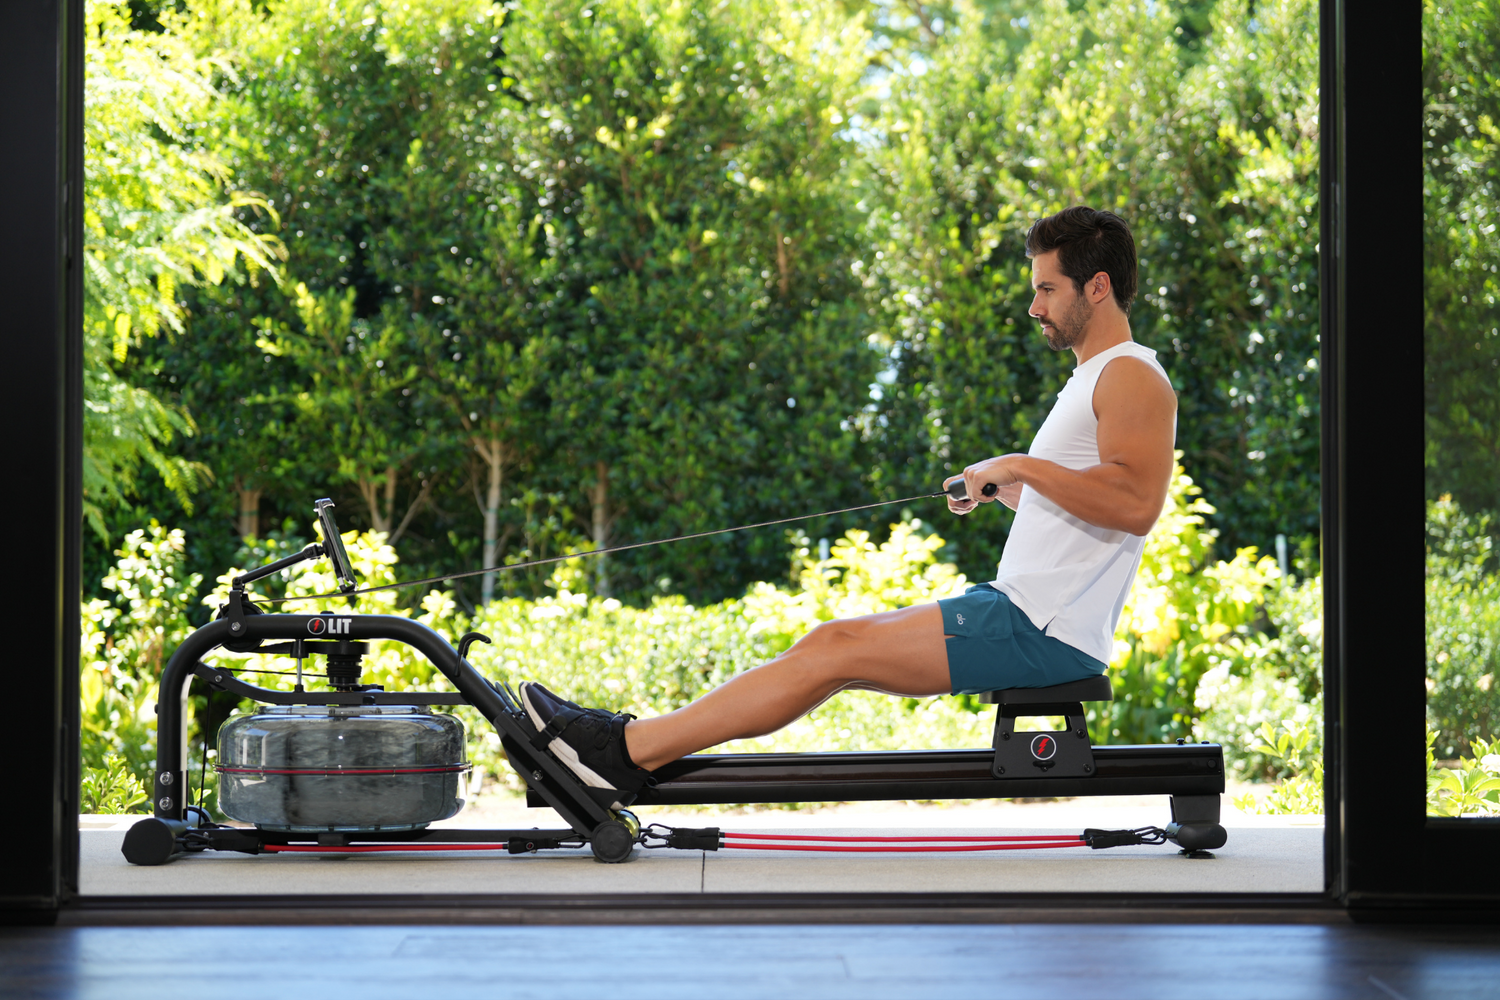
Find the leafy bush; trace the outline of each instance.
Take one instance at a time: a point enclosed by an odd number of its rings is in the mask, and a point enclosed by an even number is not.
[[[1111,673],[1117,700],[1091,722],[1099,742],[1158,742],[1180,734],[1221,742],[1232,774],[1284,783],[1254,808],[1264,811],[1316,812],[1321,788],[1321,580],[1313,575],[1293,583],[1251,549],[1215,563],[1203,517],[1213,510],[1179,469],[1167,511],[1147,543],[1140,577],[1125,607]],[[792,538],[796,589],[758,583],[742,598],[694,608],[680,597],[658,597],[643,609],[568,589],[585,579],[581,558],[559,566],[551,581],[554,597],[500,599],[472,615],[459,609],[451,595],[433,590],[415,610],[402,609],[395,590],[364,595],[358,606],[367,613],[411,615],[450,637],[472,629],[490,634],[495,644],[473,648],[475,665],[494,678],[541,680],[586,702],[645,716],[674,710],[742,671],[776,657],[817,622],[906,606],[962,592],[969,581],[937,556],[945,541],[918,520],[892,525],[889,540],[878,545],[864,531],[850,531],[820,560],[806,538]],[[82,706],[87,804],[131,809],[136,785],[151,780],[157,678],[168,654],[193,628],[188,616],[202,580],[183,573],[184,534],[154,525],[126,536],[104,585],[112,598],[87,602],[83,618]],[[1497,705],[1490,693],[1500,632],[1487,521],[1468,518],[1445,497],[1429,510],[1429,710],[1456,734],[1446,742],[1434,731],[1430,805],[1441,815],[1478,815],[1496,809],[1500,752],[1483,734],[1492,732]],[[971,698],[899,699],[850,691],[774,736],[728,744],[734,750],[983,746],[990,738],[991,714]],[[375,643],[365,661],[366,680],[395,689],[432,690],[447,684],[430,664],[399,643]],[[344,540],[365,585],[395,583],[398,559],[382,532],[349,532]],[[257,584],[263,598],[296,597],[335,589],[330,570],[315,562]],[[290,689],[295,663],[285,656],[246,659],[222,650],[216,653],[268,687]],[[460,707],[474,740],[473,760],[491,773],[506,774],[497,739],[475,711]],[[242,566],[258,565],[302,547],[303,539],[275,534],[242,548]],[[202,736],[223,721],[199,695],[189,722],[192,766],[201,767]],[[216,608],[228,590],[231,569],[202,603]]]
[[[1266,725],[1305,727],[1311,735],[1311,754],[1321,754],[1323,703],[1321,689],[1322,645],[1322,580],[1316,576],[1295,582],[1279,578],[1266,592],[1264,609],[1266,617],[1260,630],[1233,643],[1229,655],[1204,673],[1193,698],[1200,714],[1194,737],[1220,743],[1225,747],[1226,766],[1232,774],[1248,780],[1288,778],[1294,774],[1283,757],[1265,752],[1264,747],[1275,742],[1262,733]]]
[[[1090,720],[1096,743],[1152,743],[1193,736],[1196,691],[1208,670],[1238,657],[1243,648],[1261,641],[1254,627],[1270,585],[1279,575],[1274,559],[1257,556],[1255,548],[1240,549],[1229,562],[1210,560],[1217,532],[1205,526],[1205,517],[1215,511],[1179,465],[1171,487],[1166,509],[1146,542],[1140,570],[1121,617],[1110,670],[1115,700]]]
[[[1320,716],[1316,722],[1284,722],[1279,737],[1270,721],[1262,723],[1258,731],[1263,741],[1254,747],[1254,751],[1280,763],[1285,777],[1268,795],[1258,800],[1254,795],[1239,796],[1233,800],[1237,808],[1247,812],[1266,814],[1322,814],[1324,801]]]
[[[1313,723],[1285,723],[1279,736],[1270,723],[1263,723],[1258,733],[1264,741],[1255,750],[1280,763],[1283,778],[1267,796],[1244,795],[1234,798],[1236,807],[1247,812],[1265,814],[1321,814],[1323,810],[1323,770],[1320,735]],[[1431,816],[1500,816],[1500,740],[1471,739],[1474,755],[1450,761],[1437,760],[1433,750],[1440,732],[1429,728],[1427,734],[1427,811]]]
[[[82,774],[80,794],[80,812],[87,814],[119,815],[133,813],[149,799],[146,786],[131,770],[129,765],[121,758],[110,755],[102,767],[85,767]]]
[[[677,596],[657,598],[643,609],[577,591],[585,577],[581,558],[556,567],[553,597],[500,599],[472,614],[459,608],[451,594],[432,591],[415,610],[402,608],[396,590],[361,596],[362,612],[410,615],[451,637],[476,629],[494,640],[470,651],[475,665],[493,679],[538,679],[586,703],[645,716],[672,711],[743,671],[772,659],[821,621],[903,607],[963,592],[969,581],[939,557],[945,541],[919,520],[892,525],[889,540],[877,545],[866,531],[850,531],[821,560],[807,538],[792,537],[795,589],[758,583],[742,598],[696,607]],[[1273,562],[1245,549],[1228,562],[1211,560],[1214,533],[1202,522],[1211,509],[1179,469],[1168,510],[1148,542],[1140,579],[1125,607],[1112,675],[1118,700],[1092,725],[1101,742],[1156,742],[1189,733],[1196,714],[1219,719],[1230,756],[1246,774],[1278,773],[1254,744],[1261,717],[1244,711],[1231,716],[1197,696],[1203,683],[1216,691],[1258,690],[1273,667],[1284,697],[1260,713],[1270,719],[1315,720],[1317,638],[1303,623],[1316,620],[1317,584],[1281,585]],[[85,639],[90,766],[100,767],[111,752],[128,761],[134,774],[148,779],[151,762],[151,705],[163,657],[189,630],[186,614],[199,580],[180,580],[182,534],[157,528],[129,536],[111,579],[119,601],[93,603]],[[971,698],[895,699],[868,692],[848,692],[774,736],[728,744],[733,750],[808,750],[983,746],[989,743],[993,714]],[[447,685],[433,666],[401,643],[373,643],[365,662],[365,680],[391,689],[434,690]],[[366,586],[395,582],[398,559],[382,532],[349,532],[343,537],[358,575]],[[323,563],[309,563],[257,584],[262,599],[304,596],[336,589],[331,573]],[[271,688],[290,689],[296,664],[288,657],[244,657],[220,649],[218,661]],[[472,709],[457,708],[473,736],[472,758],[487,772],[505,774],[498,739]],[[249,542],[241,551],[242,566],[258,565],[300,549],[303,539],[283,534]],[[197,702],[189,744],[194,754],[222,719]],[[225,598],[233,568],[201,603],[216,608]],[[1255,625],[1265,606],[1277,635]]]
[[[1473,749],[1472,756],[1450,761],[1436,761],[1433,747],[1441,733],[1430,728],[1427,735],[1428,789],[1427,793],[1428,813],[1434,815],[1460,817],[1467,816],[1500,816],[1500,739],[1487,741],[1476,738],[1469,741]]]
[[[1469,517],[1449,496],[1428,504],[1427,526],[1428,542],[1426,593],[1428,718],[1430,725],[1441,733],[1436,749],[1441,758],[1457,758],[1472,751],[1471,744],[1478,735],[1500,733],[1500,693],[1495,682],[1500,670],[1500,577],[1494,570],[1495,557],[1489,517]]]
[[[1428,505],[1426,602],[1428,718],[1428,807],[1434,815],[1489,815],[1496,810],[1500,758],[1493,737],[1500,722],[1500,697],[1493,686],[1500,667],[1500,585],[1489,517],[1468,515],[1448,495]],[[1267,629],[1260,639],[1236,644],[1235,655],[1205,673],[1195,697],[1202,714],[1196,735],[1223,743],[1231,771],[1249,779],[1282,779],[1286,784],[1261,804],[1262,811],[1297,811],[1306,804],[1309,776],[1303,762],[1321,757],[1321,579],[1314,577],[1295,585],[1283,583],[1266,594]],[[1291,754],[1269,735],[1278,719],[1292,739]],[[1264,738],[1252,747],[1249,736],[1257,731]],[[1279,808],[1287,802],[1298,806],[1297,810]]]
[[[138,781],[150,782],[155,761],[154,710],[158,677],[167,657],[194,628],[187,617],[202,578],[184,573],[185,534],[179,529],[168,531],[153,521],[148,528],[129,533],[116,553],[118,560],[102,582],[113,598],[90,600],[83,605],[81,620],[81,690],[82,762],[86,772],[123,768]]]

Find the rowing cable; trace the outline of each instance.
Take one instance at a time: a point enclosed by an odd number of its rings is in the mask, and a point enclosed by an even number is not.
[[[840,509],[688,534],[642,542],[613,546],[570,554],[468,571],[340,592],[294,597],[269,598],[263,597],[256,598],[258,603],[271,604],[310,601],[355,596],[399,588],[428,585],[491,573],[514,571],[552,564],[578,558],[598,556],[642,548],[836,515],[950,495],[945,489],[936,492]]]

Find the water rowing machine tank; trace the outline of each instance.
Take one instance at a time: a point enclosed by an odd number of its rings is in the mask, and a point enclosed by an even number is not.
[[[226,816],[267,830],[288,832],[412,830],[455,815],[465,804],[459,793],[460,777],[471,768],[465,758],[465,733],[461,721],[450,715],[425,713],[415,706],[383,705],[350,707],[285,706],[263,707],[257,714],[232,718],[221,728],[218,741],[219,807]]]

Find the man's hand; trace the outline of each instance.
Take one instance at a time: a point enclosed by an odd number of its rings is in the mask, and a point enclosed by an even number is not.
[[[963,480],[969,499],[961,500],[948,499],[949,510],[955,514],[964,515],[975,509],[979,503],[1001,501],[1013,510],[1019,500],[1021,485],[1014,467],[1017,460],[1026,458],[1024,454],[1014,453],[1007,455],[994,457],[967,467],[962,474],[951,477],[944,481],[944,489],[954,482]],[[983,489],[987,485],[994,485],[999,489],[992,495],[986,496]]]

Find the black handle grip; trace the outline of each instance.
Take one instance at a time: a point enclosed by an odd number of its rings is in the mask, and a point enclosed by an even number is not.
[[[964,500],[969,499],[964,481],[959,479],[950,484],[947,488],[948,495],[956,500]],[[987,483],[982,488],[982,494],[986,497],[994,497],[998,492],[998,485],[991,483]]]

